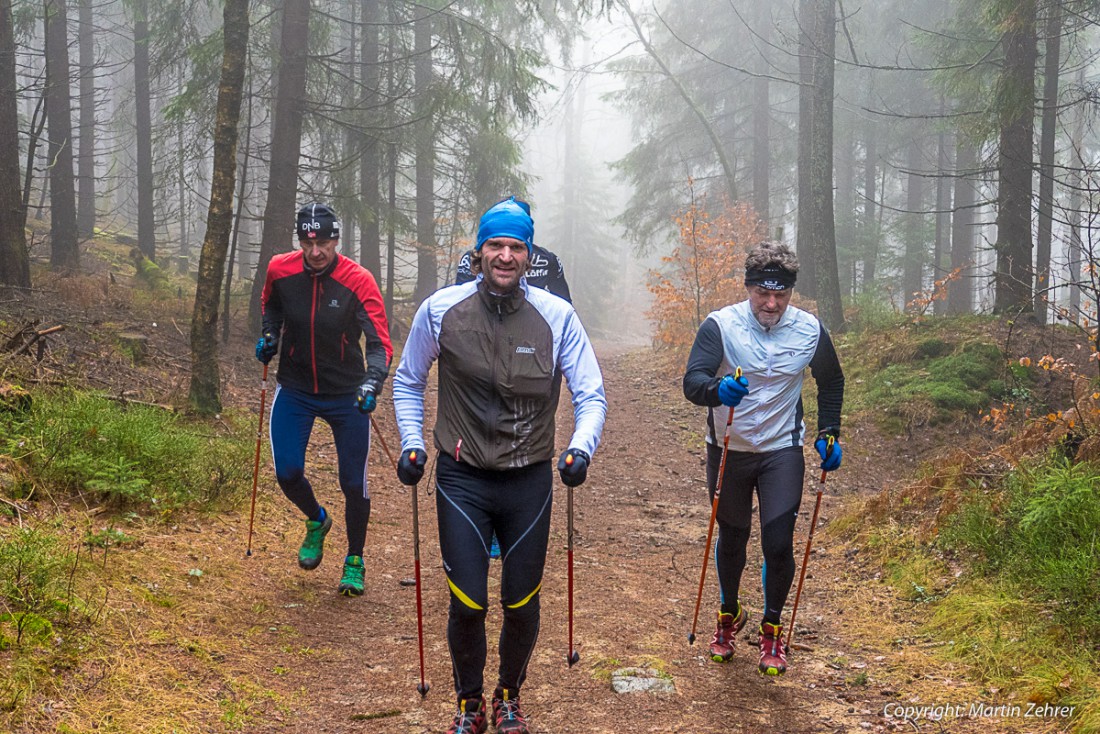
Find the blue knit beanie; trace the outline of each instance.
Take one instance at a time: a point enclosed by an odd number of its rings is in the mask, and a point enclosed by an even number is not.
[[[507,237],[525,242],[529,256],[532,252],[534,224],[530,212],[530,205],[512,196],[495,204],[486,211],[480,219],[475,250],[480,250],[486,240],[496,237]]]

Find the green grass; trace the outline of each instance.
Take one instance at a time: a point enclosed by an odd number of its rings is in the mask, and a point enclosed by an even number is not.
[[[914,322],[895,317],[876,316],[865,325],[836,338],[846,374],[846,413],[864,412],[885,430],[897,434],[909,432],[918,427],[943,425],[967,417],[975,418],[998,401],[1017,398],[1031,384],[1033,371],[1027,368],[1011,369],[1001,351],[988,334],[990,323],[977,318],[942,319]]]
[[[199,422],[156,407],[117,404],[95,394],[73,390],[35,390],[27,400],[0,405],[0,475],[7,497],[44,510],[26,513],[25,518],[51,515],[57,500],[80,493],[85,502],[97,501],[120,512],[110,515],[105,527],[65,526],[65,514],[23,528],[7,521],[0,524],[0,714],[18,717],[24,704],[60,684],[61,672],[99,648],[107,596],[104,589],[106,553],[135,545],[135,539],[114,525],[139,517],[128,508],[163,518],[177,509],[215,508],[224,500],[245,495],[251,477],[252,451],[244,429],[232,432],[232,415],[216,423]],[[228,726],[247,729],[251,702],[228,698],[222,712]],[[178,601],[164,591],[139,585],[137,589],[149,604],[171,609]]]
[[[1078,630],[1086,638],[1100,644],[1100,597],[1095,591],[1100,579],[1100,491],[1100,467],[1090,463],[1075,464],[1053,457],[1033,465],[1022,466],[1006,477],[999,492],[970,491],[949,520],[939,541],[944,548],[970,556],[976,567],[1017,581],[1031,597],[1049,603],[1055,621]]]
[[[59,672],[71,667],[85,645],[88,632],[100,609],[86,600],[98,597],[99,586],[89,570],[90,555],[75,553],[53,527],[23,528],[0,525],[0,674],[0,712],[14,712],[38,690],[55,685]]]
[[[193,423],[168,410],[138,405],[120,405],[91,393],[66,390],[34,392],[31,406],[25,410],[0,412],[0,453],[12,457],[36,483],[77,492],[92,492],[121,506],[148,506],[165,512],[185,505],[216,501],[247,485],[251,469],[248,443],[243,438],[217,434],[209,424]]]
[[[901,521],[912,509],[896,502],[863,538],[865,547],[882,562],[885,578],[896,590],[897,597],[921,609],[920,632],[939,641],[935,654],[952,665],[966,665],[967,677],[1016,700],[1076,707],[1068,729],[1077,732],[1100,732],[1100,614],[1100,597],[1096,593],[1100,572],[1100,465],[1084,462],[1073,464],[1053,453],[1048,457],[1018,465],[1003,476],[986,476],[979,482],[945,482],[936,497],[945,509],[940,528]],[[951,474],[948,468],[940,467],[940,474]]]

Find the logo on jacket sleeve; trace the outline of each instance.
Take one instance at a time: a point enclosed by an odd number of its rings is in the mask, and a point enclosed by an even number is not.
[[[527,346],[517,346],[515,352],[517,354],[535,354],[537,350],[533,347]]]
[[[337,299],[333,298],[329,302],[328,306],[332,308],[339,308],[339,303]]]

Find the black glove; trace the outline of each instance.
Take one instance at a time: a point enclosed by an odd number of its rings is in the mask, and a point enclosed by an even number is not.
[[[417,485],[423,476],[427,455],[425,449],[407,449],[402,454],[398,462],[397,473],[399,479],[404,485],[412,486]]]
[[[373,412],[377,404],[375,383],[370,382],[366,382],[359,387],[356,394],[356,401],[358,409],[361,413],[368,414]]]
[[[255,352],[257,360],[266,365],[271,361],[278,351],[279,345],[279,337],[277,333],[272,331],[265,331],[257,343]]]
[[[580,449],[570,448],[563,452],[559,460],[557,468],[562,481],[566,486],[573,487],[579,486],[586,480],[587,470],[590,460],[590,456]]]

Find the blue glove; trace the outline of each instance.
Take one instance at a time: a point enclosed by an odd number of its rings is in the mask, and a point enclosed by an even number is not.
[[[557,467],[561,480],[566,486],[573,487],[579,486],[586,480],[587,468],[590,462],[590,455],[579,449],[571,448],[562,453]]]
[[[737,376],[727,375],[719,382],[718,389],[718,397],[722,404],[728,407],[736,407],[749,392],[749,388],[747,378],[740,374]]]
[[[402,454],[398,462],[397,471],[398,477],[401,482],[406,485],[411,486],[417,485],[423,476],[426,462],[427,454],[424,449],[407,449]]]
[[[372,413],[376,407],[377,403],[375,392],[375,385],[368,381],[359,387],[356,394],[356,401],[358,409],[361,413],[367,414]]]
[[[836,439],[831,436],[820,436],[815,440],[814,445],[822,459],[820,468],[827,472],[835,470],[841,466],[842,458],[842,449],[838,439]]]
[[[257,342],[255,352],[257,360],[267,365],[278,352],[279,344],[279,338],[276,332],[266,331]]]

